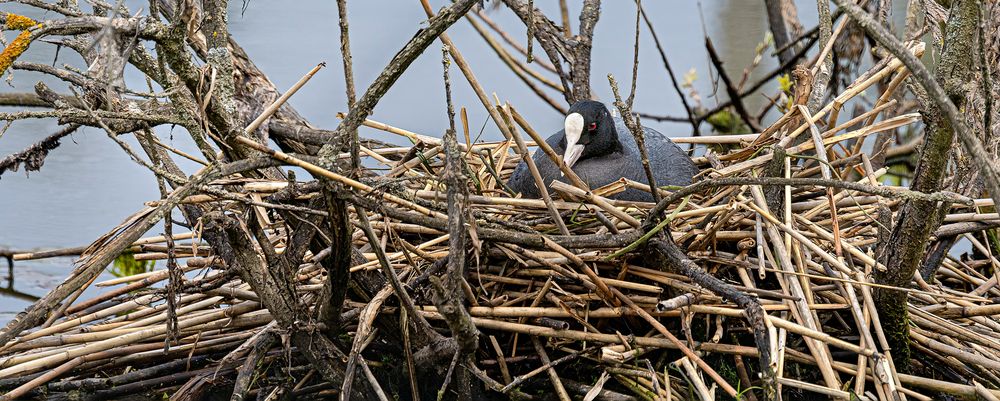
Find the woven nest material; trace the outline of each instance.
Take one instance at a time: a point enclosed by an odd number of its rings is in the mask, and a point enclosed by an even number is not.
[[[513,197],[501,185],[521,159],[517,140],[459,145],[449,152],[440,140],[369,120],[366,124],[411,139],[415,146],[361,148],[369,160],[362,182],[346,179],[354,249],[351,282],[340,320],[347,335],[336,339],[344,354],[360,353],[364,370],[396,392],[409,392],[406,376],[423,377],[409,369],[432,342],[422,337],[417,318],[404,314],[384,269],[389,266],[403,283],[418,315],[437,333],[451,334],[444,315],[437,310],[432,282],[443,280],[450,256],[448,184],[466,182],[462,190],[452,191],[465,219],[463,306],[479,334],[470,362],[487,389],[531,398],[549,389],[549,379],[577,395],[599,386],[605,399],[713,398],[751,387],[776,386],[793,393],[876,398],[898,393],[921,400],[931,393],[976,394],[979,382],[1000,385],[1000,329],[994,297],[1000,296],[986,239],[998,217],[978,210],[989,202],[949,193],[923,194],[880,183],[884,170],[871,171],[853,144],[862,138],[915,122],[918,116],[904,115],[862,125],[885,108],[880,105],[851,122],[821,133],[813,123],[840,111],[836,102],[812,116],[795,107],[763,133],[715,143],[710,156],[695,158],[704,169],[691,187],[660,189],[661,205],[608,200],[608,196],[627,187],[649,190],[645,184],[623,181],[598,189],[555,184],[551,202]],[[299,398],[333,396],[342,383],[324,383],[297,349],[281,338],[285,332],[239,272],[248,266],[229,266],[198,227],[192,232],[174,234],[170,248],[163,237],[141,239],[129,249],[136,260],[167,260],[171,251],[185,273],[176,301],[176,338],[168,327],[170,316],[164,285],[171,274],[162,265],[150,272],[94,283],[102,295],[72,302],[51,323],[23,333],[0,351],[0,388],[33,385],[29,397],[116,397],[164,392],[189,394],[233,380],[248,360],[257,362],[250,394],[280,388]],[[935,235],[968,239],[975,249],[961,258],[943,255],[926,277],[916,277],[908,292],[912,375],[897,373],[879,318],[887,306],[874,303],[876,292],[894,290],[873,282],[884,266],[878,245],[903,201],[926,198],[954,204]],[[264,180],[244,174],[217,178],[183,201],[213,210],[258,240],[252,250],[262,262],[283,255],[292,238],[289,221],[327,215],[324,206],[313,201],[328,188],[319,183]],[[328,275],[322,263],[328,251],[303,253],[292,281],[300,302],[315,317]],[[869,76],[901,73],[896,61]],[[870,79],[852,86],[854,95],[878,80]],[[369,236],[357,214],[363,209],[372,230]],[[534,130],[522,123],[523,130],[537,140]],[[780,143],[786,157],[770,149]],[[250,234],[255,221],[265,230]],[[450,152],[459,165],[445,163]]]

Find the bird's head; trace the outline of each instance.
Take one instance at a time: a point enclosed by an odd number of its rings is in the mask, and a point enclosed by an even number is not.
[[[602,103],[594,101],[582,101],[576,103],[570,108],[565,120],[565,152],[563,158],[567,166],[571,167],[579,161],[594,156],[605,154],[613,151],[618,142],[615,123],[606,107]]]

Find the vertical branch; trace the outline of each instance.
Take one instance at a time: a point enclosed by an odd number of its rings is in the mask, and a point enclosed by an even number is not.
[[[836,0],[839,6],[861,25],[870,36],[901,60],[925,89],[935,105],[929,113],[926,138],[911,189],[927,193],[936,191],[941,187],[947,168],[949,151],[956,131],[967,152],[982,165],[986,183],[994,200],[1000,198],[1000,188],[995,167],[991,167],[982,145],[957,113],[965,98],[964,89],[974,63],[974,46],[979,25],[979,4],[973,0],[962,0],[954,2],[947,26],[946,39],[935,79],[919,61],[888,31],[858,6],[845,0]],[[940,209],[936,202],[911,198],[903,204],[889,238],[884,260],[888,263],[885,270],[875,272],[876,283],[897,287],[908,286],[923,257],[930,234],[941,224]],[[875,301],[885,309],[880,313],[882,326],[899,368],[903,371],[909,370],[909,326],[906,295],[903,291],[876,288]]]
[[[634,52],[631,84],[628,99],[626,103],[629,110],[633,109],[634,100],[636,89],[639,58],[640,23],[640,18],[642,14],[641,0],[636,0],[636,15],[634,41]]]
[[[341,313],[351,278],[350,268],[352,264],[352,227],[346,199],[350,191],[338,182],[320,179],[325,182],[321,192],[325,201],[327,215],[326,224],[331,242],[328,246],[317,237],[313,239],[314,253],[328,247],[332,254],[320,262],[322,266],[327,272],[327,279],[323,284],[323,290],[320,294],[318,319],[326,325],[326,335],[333,339],[341,330]],[[346,176],[356,177],[359,173],[360,164],[358,130],[356,126],[337,131],[339,139],[347,139],[351,158],[348,166],[344,166],[337,156],[343,149],[344,140],[340,141],[341,146],[325,145],[319,150],[320,164],[325,168],[332,171],[346,171]],[[346,12],[346,0],[338,0],[338,5],[341,33],[341,46],[348,104],[350,112],[354,112],[355,98]],[[357,214],[364,214],[363,210],[358,209]],[[351,381],[354,377],[349,377],[345,380]]]
[[[235,84],[233,78],[233,59],[232,54],[228,47],[229,39],[228,31],[227,10],[228,0],[206,0],[204,6],[205,17],[202,28],[205,33],[208,49],[207,60],[210,66],[216,70],[215,76],[214,89],[211,95],[213,102],[217,102],[223,114],[233,117],[239,115],[237,105],[234,98],[235,94]],[[229,132],[222,133],[229,141],[229,137],[241,134],[239,127],[245,126],[244,122],[237,121],[229,127]]]
[[[337,0],[339,24],[340,30],[340,49],[342,54],[343,68],[345,79],[345,86],[348,109],[353,108],[355,103],[355,87],[354,82],[348,25],[346,0]],[[360,164],[358,131],[356,127],[350,133],[351,175],[356,178]]]
[[[622,115],[622,119],[634,137],[640,152],[643,168],[647,177],[650,191],[656,203],[661,200],[655,178],[650,166],[648,154],[645,146],[643,129],[632,112],[631,105],[623,102],[620,96],[617,82],[611,74],[607,74],[615,99],[615,104]]]
[[[451,98],[449,72],[449,49],[446,44],[442,50],[443,75],[446,91],[446,99],[450,126],[443,138],[446,166],[441,178],[447,186],[449,248],[447,267],[444,279],[430,277],[434,288],[434,302],[446,320],[459,347],[459,355],[470,355],[478,348],[478,331],[464,305],[465,294],[464,289],[464,281],[466,242],[465,218],[468,213],[466,207],[468,195],[467,179],[464,173],[462,154],[458,147],[454,122],[454,112]]]
[[[179,339],[178,319],[176,312],[178,295],[177,297],[178,290],[182,284],[183,276],[181,269],[177,267],[175,247],[173,239],[171,209],[167,209],[164,213],[164,237],[166,241],[167,249],[167,266],[169,273],[169,278],[167,286],[167,302],[168,306],[167,331],[167,336],[165,342],[165,348]]]
[[[167,331],[163,349],[168,351],[170,346],[179,340],[179,332],[177,310],[178,293],[183,280],[183,273],[178,267],[176,261],[176,254],[172,230],[173,226],[172,213],[172,208],[168,208],[163,212],[164,236],[167,248],[166,252],[167,256],[168,282],[166,286],[167,296],[167,318],[165,323]],[[138,142],[149,158],[151,163],[159,167],[164,171],[169,172],[177,176],[185,175],[163,149],[154,145],[155,135],[151,130],[143,130],[135,135]],[[165,199],[170,195],[167,188],[168,178],[162,173],[154,172],[161,198]],[[191,205],[186,207],[192,220],[196,220],[200,212]],[[64,311],[64,310],[50,317],[50,322]],[[176,182],[170,181],[170,184],[177,186]],[[87,287],[81,287],[81,291]]]
[[[790,61],[794,57],[795,47],[790,45],[791,39],[788,31],[788,27],[784,17],[784,13],[782,9],[783,0],[764,0],[767,13],[769,26],[775,43],[775,48],[782,49],[778,54],[779,60],[783,65]]]
[[[692,136],[700,136],[700,132],[698,128],[698,121],[691,106],[690,106],[684,93],[669,62],[664,49],[647,14],[645,12],[640,1],[636,0],[637,6],[639,10],[657,49],[665,68],[667,71],[672,84],[680,99],[693,129]]]
[[[443,278],[431,277],[431,281],[434,286],[434,302],[440,312],[444,317],[459,347],[459,352],[465,355],[471,355],[478,347],[478,331],[464,305],[465,296],[463,288],[465,265],[465,239],[467,230],[465,226],[466,202],[468,190],[454,130],[448,130],[444,135],[444,144],[446,156],[446,166],[442,179],[447,185],[449,248],[449,256],[446,272]]]
[[[818,60],[812,71],[813,79],[812,91],[808,100],[807,107],[810,113],[816,113],[819,109],[823,100],[826,96],[827,88],[833,67],[833,56],[832,52],[826,52],[825,56],[822,60]],[[821,45],[826,46],[832,38],[832,19],[829,4],[829,0],[817,0],[819,39]],[[836,124],[835,121],[830,124]]]
[[[443,45],[442,50],[443,78],[445,89],[447,113],[450,128],[452,131],[456,131],[455,118],[455,113],[451,95],[451,85],[449,75],[450,61],[449,57],[450,49],[447,45]]]
[[[351,53],[347,14],[347,7],[346,0],[337,0],[339,24],[340,30],[340,47],[342,55],[343,67],[345,78],[345,85],[348,107],[353,107],[355,103],[355,88],[353,74]]]
[[[585,0],[580,16],[580,32],[576,39],[576,43],[573,49],[574,57],[570,74],[572,79],[574,102],[593,99],[590,84],[590,74],[593,33],[600,16],[600,0]]]
[[[341,328],[340,316],[351,278],[350,269],[352,262],[352,230],[346,201],[347,191],[344,187],[337,190],[330,190],[328,186],[323,191],[326,202],[327,219],[331,242],[331,255],[321,261],[322,266],[328,272],[328,279],[324,285],[327,290],[322,294],[329,295],[329,299],[321,299],[319,303],[322,313],[321,319],[327,326],[326,334],[331,337],[339,333]]]

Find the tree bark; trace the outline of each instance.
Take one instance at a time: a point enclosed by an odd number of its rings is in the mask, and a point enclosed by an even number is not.
[[[593,99],[590,83],[590,76],[592,45],[594,30],[600,16],[601,0],[585,0],[580,15],[580,24],[579,33],[575,38],[576,42],[573,47],[574,57],[570,74],[573,82],[573,103]]]
[[[764,0],[769,26],[774,40],[775,48],[785,49],[777,54],[782,65],[785,64],[795,55],[795,46],[789,46],[791,39],[788,31],[788,27],[784,17],[783,6],[782,8],[783,0]]]
[[[943,217],[938,202],[914,199],[903,204],[888,240],[884,261],[888,263],[884,271],[877,270],[874,275],[876,283],[889,286],[908,287],[925,254],[931,233],[941,224]],[[959,0],[954,3],[947,27],[947,34],[943,52],[937,70],[937,78],[942,84],[951,101],[960,109],[964,103],[966,83],[975,61],[973,49],[978,34],[979,6],[975,0]],[[926,127],[926,137],[911,189],[923,192],[932,192],[940,189],[947,171],[949,156],[955,132],[949,120],[942,117],[938,108],[932,106],[923,111]],[[880,306],[881,323],[899,371],[908,371],[910,358],[907,293],[900,291],[877,287],[874,292],[875,302]]]

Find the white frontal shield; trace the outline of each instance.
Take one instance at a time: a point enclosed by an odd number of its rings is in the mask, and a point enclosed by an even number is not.
[[[578,143],[581,137],[584,127],[584,119],[582,115],[578,113],[571,113],[566,117],[564,130],[566,138],[566,149],[563,158],[567,166],[572,167],[578,161],[582,154],[584,149],[584,145]]]

